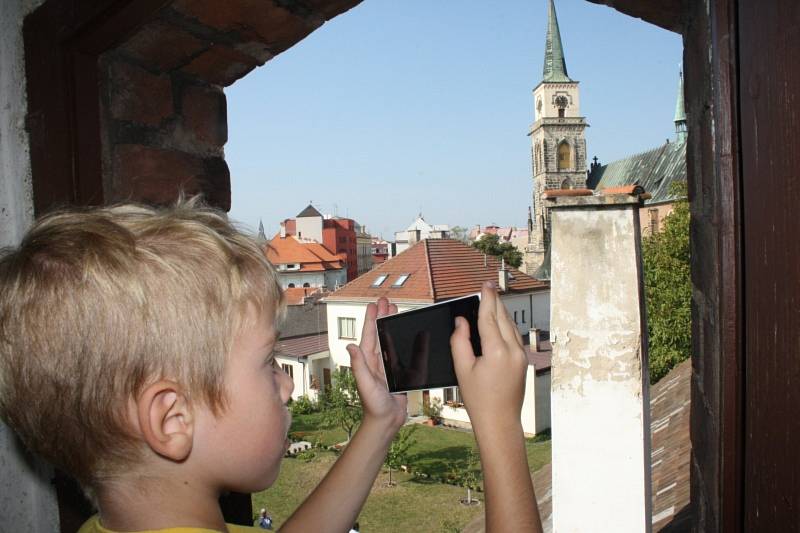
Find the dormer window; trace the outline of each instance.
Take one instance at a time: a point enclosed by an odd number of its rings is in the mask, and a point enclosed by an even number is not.
[[[384,274],[380,275],[375,279],[371,285],[371,287],[378,287],[387,279],[388,275]]]
[[[410,274],[401,274],[395,281],[392,285],[393,288],[397,288],[402,287],[405,282],[409,278]]]

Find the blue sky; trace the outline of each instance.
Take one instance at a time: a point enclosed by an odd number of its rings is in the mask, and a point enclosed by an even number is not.
[[[279,220],[297,215],[311,200],[320,211],[353,218],[387,239],[410,224],[421,210],[428,223],[472,226],[476,224],[525,225],[532,188],[529,127],[533,119],[532,89],[541,81],[547,14],[547,0],[368,0],[322,26],[310,36],[227,89],[229,137],[225,150],[232,181],[232,218],[254,229],[262,218],[268,234],[277,232]],[[580,83],[582,112],[590,126],[586,133],[588,153],[606,163],[656,146],[674,137],[673,118],[682,45],[680,36],[583,0],[555,0],[569,75]]]

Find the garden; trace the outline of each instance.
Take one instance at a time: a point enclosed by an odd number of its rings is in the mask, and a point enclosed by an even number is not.
[[[475,440],[471,431],[440,426],[431,427],[413,423],[405,426],[393,444],[384,467],[375,482],[369,497],[358,519],[362,532],[384,532],[409,530],[424,531],[459,531],[474,518],[483,513],[481,476]],[[292,441],[307,441],[312,447],[284,458],[278,480],[269,490],[253,495],[253,509],[267,508],[279,528],[319,482],[337,458],[341,444],[348,439],[348,430],[353,431],[357,425],[337,424],[330,411],[300,408],[295,410],[290,435]],[[550,462],[551,445],[547,434],[525,441],[531,473]]]

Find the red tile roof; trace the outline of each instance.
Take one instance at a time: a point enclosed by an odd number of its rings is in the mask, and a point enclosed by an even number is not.
[[[267,252],[267,257],[272,264],[301,264],[300,271],[315,271],[332,270],[345,268],[341,258],[331,252],[321,244],[313,241],[304,241],[292,236],[281,237],[277,235],[268,243]]]
[[[484,281],[491,280],[497,282],[501,261],[495,256],[486,256],[478,250],[457,240],[447,239],[425,239],[349,283],[329,296],[328,300],[358,300],[373,301],[382,295],[394,301],[409,301],[434,302],[479,292]],[[514,268],[509,268],[510,278],[507,293],[524,292],[549,288],[549,284],[531,277]],[[409,274],[408,278],[400,288],[391,286],[402,274]],[[382,274],[388,277],[377,287],[371,286]]]
[[[288,356],[302,358],[329,350],[327,331],[322,333],[303,336],[286,339],[280,339],[276,346],[276,355]]]

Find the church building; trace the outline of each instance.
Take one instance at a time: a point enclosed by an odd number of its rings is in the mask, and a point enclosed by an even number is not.
[[[557,189],[600,189],[630,185],[641,185],[651,196],[639,212],[643,236],[657,232],[680,194],[673,186],[673,182],[686,182],[686,118],[683,95],[683,78],[679,80],[675,117],[676,136],[674,140],[642,153],[603,165],[596,158],[587,170],[587,151],[584,133],[588,124],[580,112],[579,82],[569,78],[553,0],[548,0],[548,19],[542,80],[533,91],[535,112],[534,121],[528,134],[531,138],[533,182],[532,203],[528,218],[529,237],[523,260],[524,271],[538,279],[550,279],[549,249],[550,241],[550,217],[544,204],[543,196],[546,191]]]

